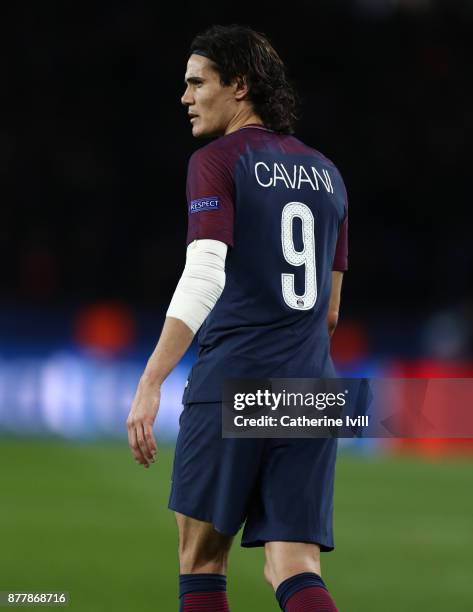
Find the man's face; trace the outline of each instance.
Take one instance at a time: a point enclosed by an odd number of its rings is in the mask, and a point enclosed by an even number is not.
[[[187,87],[180,101],[187,107],[192,127],[192,133],[194,137],[206,137],[223,135],[237,109],[237,104],[234,94],[235,88],[231,86],[225,86],[221,84],[219,75],[208,58],[193,54],[188,61],[185,79]]]

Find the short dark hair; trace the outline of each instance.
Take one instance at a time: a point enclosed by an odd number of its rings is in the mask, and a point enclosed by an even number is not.
[[[294,88],[287,79],[285,65],[265,35],[245,26],[233,24],[228,26],[215,25],[195,37],[190,48],[190,54],[196,52],[207,57],[214,63],[223,85],[230,85],[235,79],[245,78],[249,88],[249,98],[253,105],[255,111],[261,118],[265,126],[279,133],[292,134],[296,123],[298,102]]]

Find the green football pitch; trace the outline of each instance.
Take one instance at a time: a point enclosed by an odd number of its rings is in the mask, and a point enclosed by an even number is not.
[[[68,443],[50,440],[41,441],[1,439],[0,450],[0,591],[69,591],[71,598],[70,609],[91,612],[174,612],[177,608],[177,582],[176,533],[172,512],[166,510],[173,449],[161,448],[158,461],[149,471],[135,465],[125,443]],[[473,461],[463,460],[428,462],[412,458],[386,457],[367,458],[341,453],[337,469],[335,511],[336,552],[322,556],[324,576],[342,612],[446,612],[465,612],[473,610]],[[228,578],[231,612],[262,612],[278,610],[272,592],[262,578],[263,555],[261,549],[240,549],[238,539],[232,553]]]

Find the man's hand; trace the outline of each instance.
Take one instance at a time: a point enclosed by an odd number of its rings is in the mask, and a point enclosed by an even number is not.
[[[137,462],[147,468],[155,461],[155,457],[157,450],[157,446],[153,431],[153,425],[158,411],[160,399],[160,387],[154,388],[148,385],[141,379],[137,389],[127,421],[128,437],[129,445]]]
[[[178,319],[171,317],[166,317],[162,332],[157,345],[149,359],[138,386],[127,421],[128,437],[130,447],[137,462],[147,468],[154,462],[157,446],[152,428],[158,411],[160,400],[161,385],[179,361],[191,343],[194,333],[185,323]]]

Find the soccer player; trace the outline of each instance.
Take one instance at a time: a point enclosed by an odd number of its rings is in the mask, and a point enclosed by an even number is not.
[[[168,310],[162,333],[141,377],[127,422],[130,447],[137,461],[147,468],[154,462],[157,448],[152,429],[159,405],[161,385],[188,348],[199,328],[200,351],[185,388],[169,507],[175,511],[179,534],[180,586],[180,611],[221,612],[229,609],[226,594],[227,560],[233,537],[243,524],[242,545],[265,547],[264,577],[273,587],[282,611],[337,610],[321,576],[320,552],[333,550],[332,517],[336,439],[223,439],[221,432],[222,389],[225,378],[334,377],[329,338],[337,323],[343,272],[347,269],[347,196],[341,176],[331,161],[293,136],[296,101],[282,62],[266,37],[246,27],[216,25],[193,39],[188,60],[182,104],[186,107],[194,136],[214,139],[191,155],[187,182],[188,228],[186,265]]]

